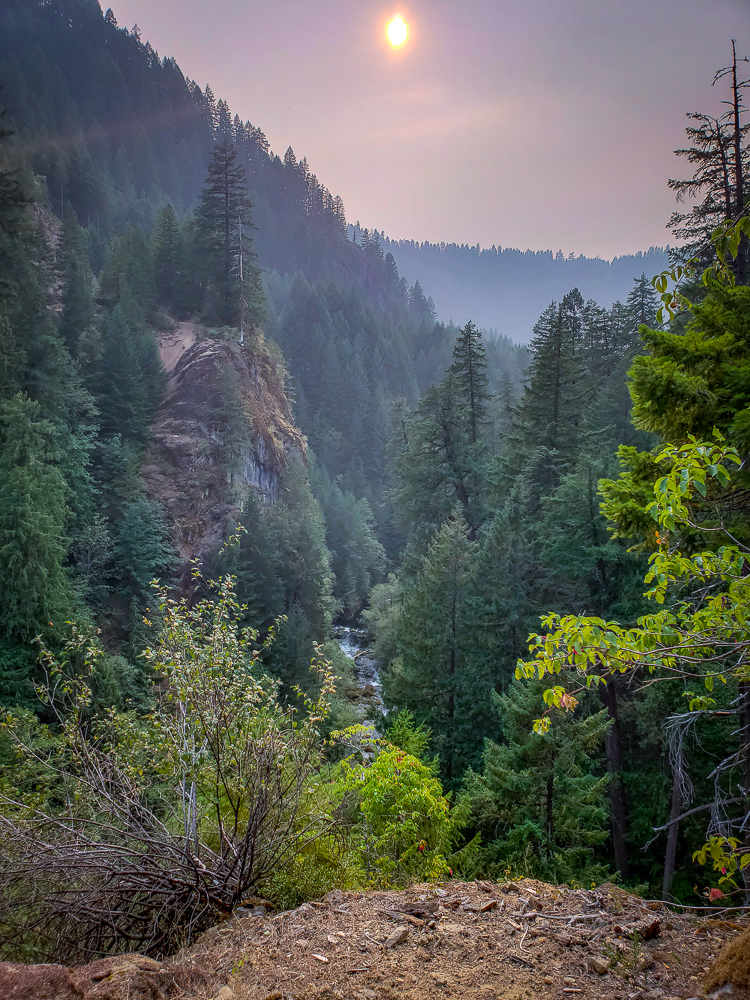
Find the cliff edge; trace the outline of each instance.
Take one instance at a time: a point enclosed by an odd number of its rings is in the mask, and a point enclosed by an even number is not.
[[[152,428],[153,437],[142,473],[149,493],[163,504],[171,519],[175,545],[183,563],[205,556],[220,544],[249,491],[256,490],[267,503],[279,498],[283,473],[290,455],[305,455],[306,442],[293,420],[284,384],[285,378],[282,359],[275,357],[261,334],[251,337],[244,346],[208,332],[193,323],[180,323],[174,330],[157,335],[162,360],[168,375],[168,387]]]

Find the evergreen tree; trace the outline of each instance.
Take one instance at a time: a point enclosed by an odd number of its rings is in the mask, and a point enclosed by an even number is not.
[[[280,500],[268,510],[267,520],[274,546],[279,554],[279,570],[284,597],[284,609],[287,613],[297,604],[303,611],[312,627],[316,640],[321,641],[328,633],[336,608],[332,593],[333,581],[330,565],[330,555],[325,542],[325,527],[320,507],[311,492],[305,469],[300,459],[290,457],[283,479],[283,491]]]
[[[153,415],[162,398],[165,381],[165,374],[153,336],[143,329],[137,308],[129,298],[116,306],[110,315],[105,318],[100,340],[91,353],[91,368],[87,374],[100,411],[101,430],[104,435],[120,434],[124,439],[143,443],[147,438]]]
[[[141,495],[124,505],[118,522],[113,554],[114,574],[122,583],[121,592],[129,602],[134,600],[142,607],[151,593],[152,580],[158,579],[162,582],[175,566],[176,560],[174,549],[170,541],[169,530],[164,512],[160,504]]]
[[[54,463],[54,427],[41,417],[41,407],[37,402],[20,394],[0,405],[0,633],[12,640],[27,644],[36,636],[60,628],[72,605],[71,590],[63,568],[67,547],[65,526],[68,515],[66,504],[67,490],[63,476]]]
[[[641,327],[641,335],[648,353],[635,358],[629,373],[633,400],[633,421],[637,427],[665,441],[682,444],[692,435],[700,439],[709,439],[715,426],[744,457],[750,455],[750,396],[747,391],[750,363],[748,332],[750,328],[750,288],[739,287],[714,290],[692,309],[684,332],[657,330]],[[621,446],[619,456],[622,470],[618,479],[602,481],[603,510],[609,521],[616,525],[616,535],[651,545],[654,540],[655,523],[645,509],[653,497],[653,484],[661,473],[654,461],[654,453],[632,446]],[[748,529],[741,505],[735,505],[725,511],[723,516],[733,523],[733,532],[746,536]],[[739,471],[734,478],[744,486],[745,472]],[[690,531],[682,534],[688,540]]]
[[[563,715],[544,736],[532,731],[545,683],[514,681],[507,693],[494,699],[505,742],[486,741],[482,773],[470,772],[465,781],[476,828],[482,832],[486,870],[498,877],[508,866],[516,873],[558,882],[603,874],[594,862],[594,848],[607,839],[606,777],[596,774],[596,758],[609,725],[605,711],[587,715]]]
[[[585,402],[591,391],[591,381],[587,378],[583,355],[582,300],[579,292],[573,289],[559,304],[553,302],[545,311],[536,325],[530,346],[531,360],[525,376],[525,392],[517,413],[518,441],[508,460],[511,467],[516,463],[518,450],[535,453],[527,471],[527,477],[532,485],[531,495],[542,496],[554,489],[580,446]]]
[[[637,335],[639,327],[643,325],[652,328],[656,325],[657,312],[660,304],[658,297],[651,283],[644,272],[634,281],[634,285],[626,301],[626,310],[629,333],[638,347]]]
[[[91,325],[93,318],[93,301],[91,276],[87,263],[73,251],[68,258],[65,271],[60,332],[71,355],[76,356],[80,335]]]
[[[172,205],[167,205],[160,214],[153,232],[151,243],[151,249],[154,268],[154,282],[158,301],[168,309],[173,308],[177,301],[181,284],[184,249],[182,245],[181,228],[175,211]]]
[[[487,710],[490,703],[491,680],[485,659],[476,656],[476,646],[468,612],[467,599],[476,562],[477,543],[469,540],[467,523],[458,509],[446,522],[430,544],[414,583],[408,588],[401,603],[398,628],[399,657],[384,676],[384,695],[388,705],[409,709],[418,721],[432,729],[434,747],[439,756],[446,782],[455,787],[466,767],[476,759],[487,724]]]
[[[197,235],[204,270],[207,318],[218,325],[240,327],[245,321],[249,327],[258,324],[262,312],[262,295],[260,276],[250,235],[253,227],[244,165],[238,161],[238,153],[230,139],[225,137],[215,144],[197,214]]]
[[[242,531],[237,545],[223,549],[215,568],[208,567],[211,576],[218,578],[230,572],[236,579],[236,590],[238,599],[246,609],[244,616],[249,626],[258,629],[267,629],[286,611],[281,554],[275,543],[273,531],[269,524],[268,511],[254,491],[244,499],[240,521]]]
[[[750,82],[741,78],[739,63],[748,61],[737,57],[736,44],[732,39],[732,64],[717,72],[713,83],[728,77],[731,88],[727,111],[717,117],[695,112],[687,113],[692,123],[686,130],[690,145],[675,151],[676,155],[685,158],[696,167],[692,178],[685,180],[670,179],[669,187],[677,193],[677,200],[703,198],[686,213],[675,212],[670,220],[669,227],[680,244],[671,253],[676,261],[685,261],[696,256],[706,265],[713,259],[712,231],[726,221],[738,218],[750,201],[750,124],[742,121],[745,110],[742,92]],[[750,281],[750,242],[744,235],[733,266],[737,283],[743,285]]]
[[[488,396],[488,385],[486,352],[483,343],[481,333],[470,320],[461,331],[454,347],[452,368],[455,390],[463,397],[468,412],[470,444],[476,444],[481,425],[486,415]]]

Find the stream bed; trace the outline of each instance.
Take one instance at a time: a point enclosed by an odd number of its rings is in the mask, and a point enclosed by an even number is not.
[[[363,725],[375,726],[373,716],[377,717],[385,712],[382,696],[382,687],[380,678],[378,661],[367,654],[367,635],[364,630],[343,626],[337,626],[332,629],[333,636],[346,656],[353,661],[355,679],[361,695],[357,708]]]

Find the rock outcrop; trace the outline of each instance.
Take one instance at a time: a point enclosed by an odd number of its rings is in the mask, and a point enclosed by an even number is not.
[[[162,359],[169,376],[167,393],[154,422],[152,442],[143,472],[149,493],[164,505],[174,527],[173,534],[178,553],[185,563],[216,549],[239,511],[244,496],[253,489],[268,503],[279,497],[283,472],[290,455],[305,455],[305,440],[293,421],[284,388],[282,362],[275,360],[261,335],[253,338],[245,346],[204,335],[194,324],[184,323],[159,338]]]

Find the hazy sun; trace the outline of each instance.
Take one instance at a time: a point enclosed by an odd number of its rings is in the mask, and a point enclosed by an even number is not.
[[[408,35],[408,28],[405,22],[401,16],[397,16],[390,21],[387,27],[387,34],[389,41],[393,47],[400,47],[406,42]]]

